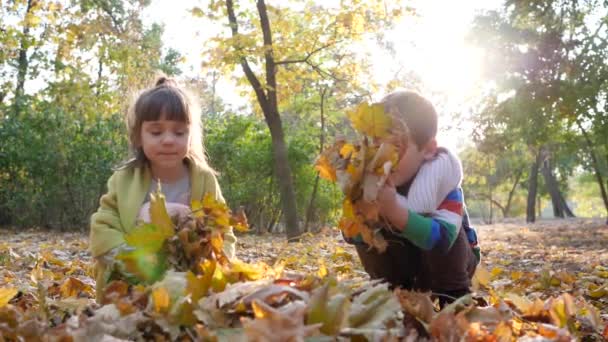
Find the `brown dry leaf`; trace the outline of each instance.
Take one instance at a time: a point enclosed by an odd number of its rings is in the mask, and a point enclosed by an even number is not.
[[[423,322],[429,324],[435,315],[435,311],[434,306],[430,298],[430,293],[424,293],[397,289],[395,292],[399,300],[404,311],[408,313]]]
[[[240,232],[247,232],[249,231],[248,220],[244,209],[243,206],[240,206],[237,211],[235,215],[232,217],[231,224],[234,228],[236,230]]]
[[[346,326],[350,304],[350,294],[348,289],[343,289],[338,287],[331,280],[327,280],[324,285],[314,290],[308,303],[308,309],[306,317],[306,324],[311,325],[321,323],[320,331],[326,335],[335,336]]]
[[[480,286],[487,287],[488,287],[489,283],[491,279],[491,275],[484,266],[484,265],[481,264],[477,266],[475,273],[472,280],[472,286],[474,290],[475,291],[479,290]]]
[[[513,332],[511,327],[510,324],[504,321],[501,321],[496,327],[493,332],[493,334],[496,338],[497,342],[509,342],[513,340]]]
[[[462,336],[466,333],[469,324],[466,320],[463,315],[455,315],[449,312],[440,312],[431,322],[429,329],[430,335],[437,341],[460,341]]]
[[[270,304],[275,304],[282,301],[286,298],[290,298],[293,300],[302,300],[306,302],[308,301],[309,297],[308,293],[294,288],[290,286],[272,284],[261,288],[243,297],[241,300],[244,304],[249,305],[256,301],[262,302]]]
[[[318,333],[321,324],[305,325],[304,320],[306,312],[306,306],[302,301],[298,301],[277,310],[261,301],[255,300],[252,303],[255,319],[243,319],[242,323],[248,340],[253,341],[303,341],[305,337],[311,336]]]
[[[507,293],[504,297],[506,298],[505,299],[513,303],[514,306],[518,309],[520,313],[525,313],[529,311],[531,306],[532,306],[532,302],[524,296],[521,296],[517,294],[513,293]]]
[[[379,213],[379,207],[377,202],[368,202],[362,199],[356,202],[354,206],[357,212],[362,213],[364,221],[368,221],[376,222],[380,220]]]

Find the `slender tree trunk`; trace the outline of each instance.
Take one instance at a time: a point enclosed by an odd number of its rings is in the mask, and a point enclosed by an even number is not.
[[[569,207],[566,200],[565,199],[562,192],[561,191],[559,192],[560,200],[565,216],[570,217],[575,217],[574,213],[572,211]]]
[[[540,153],[543,155],[542,162],[541,172],[545,181],[545,185],[551,197],[552,204],[553,208],[554,217],[564,218],[564,211],[562,199],[557,181],[553,174],[550,155],[548,151],[544,151]]]
[[[257,78],[244,55],[240,59],[241,66],[249,82],[254,90],[259,104],[262,110],[271,134],[276,173],[278,179],[281,196],[282,210],[285,218],[287,238],[291,241],[298,241],[294,238],[300,234],[297,216],[297,208],[291,170],[289,165],[287,151],[282,124],[278,109],[276,75],[276,63],[273,56],[273,45],[270,25],[264,0],[258,0],[257,5],[264,42],[265,71],[266,81],[264,86]],[[226,0],[226,6],[230,25],[233,37],[239,37],[238,25],[232,0]]]
[[[519,184],[521,177],[523,174],[523,167],[517,171],[517,172],[515,180],[511,189],[508,195],[507,203],[506,204],[503,211],[503,217],[507,217],[510,216],[510,211],[512,203],[513,196],[518,184]]]
[[[318,190],[319,178],[319,172],[317,172],[316,175],[312,193],[309,201],[305,223],[304,227],[304,231],[307,232],[309,231],[309,223],[312,218],[314,211],[314,202]],[[323,153],[322,152],[324,148],[325,134],[324,102],[327,90],[327,85],[321,90],[320,107],[320,118],[321,122],[320,135],[319,153]]]
[[[23,109],[24,99],[24,87],[27,74],[29,61],[27,56],[28,48],[28,44],[27,40],[29,39],[30,27],[27,20],[26,20],[32,8],[33,0],[28,0],[26,10],[24,17],[24,25],[20,42],[20,46],[18,54],[17,67],[17,75],[14,100],[14,112],[16,116],[20,115]]]
[[[580,120],[576,120],[577,125],[582,133],[587,146],[587,151],[592,161],[592,166],[600,191],[606,212],[608,218],[608,195],[606,189],[608,186],[608,181],[604,187],[604,181],[600,169],[599,163],[594,149],[593,144],[587,132],[581,124]],[[608,155],[607,157],[607,164],[608,162]]]
[[[100,50],[99,53],[98,64],[97,73],[97,77],[95,95],[99,96],[101,92],[101,88],[103,71],[104,62],[105,54],[105,50]]]
[[[536,158],[530,168],[530,172],[528,180],[528,192],[527,203],[526,218],[526,222],[535,222],[536,216],[536,207],[535,209],[538,183],[538,172],[540,161],[541,154],[539,150],[536,156]]]
[[[488,201],[489,207],[489,224],[492,224],[493,222],[493,201],[492,197],[493,197],[492,189],[493,188],[489,187],[489,203]]]

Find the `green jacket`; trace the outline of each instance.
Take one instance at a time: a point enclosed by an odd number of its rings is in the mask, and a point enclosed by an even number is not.
[[[135,226],[137,216],[143,204],[146,195],[149,190],[152,178],[150,169],[146,167],[134,167],[116,171],[107,182],[108,192],[101,197],[99,210],[91,216],[90,229],[89,249],[93,257],[99,257],[125,242],[125,234],[131,231]],[[210,170],[188,160],[190,173],[191,195],[191,200],[201,200],[206,193],[213,193],[216,199],[224,202],[216,177]],[[236,238],[232,231],[224,235],[224,251],[229,258],[234,258]],[[106,268],[97,263],[96,267],[97,289],[105,287],[105,279],[102,279]]]

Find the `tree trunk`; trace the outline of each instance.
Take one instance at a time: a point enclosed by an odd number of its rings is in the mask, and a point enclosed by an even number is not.
[[[27,20],[26,20],[32,8],[32,4],[33,0],[28,0],[24,19],[23,35],[20,40],[20,46],[18,55],[17,76],[14,98],[14,112],[16,116],[20,115],[22,111],[24,102],[24,86],[27,74],[29,61],[27,56],[28,48],[28,43],[30,27]]]
[[[536,158],[531,166],[528,181],[528,192],[527,203],[526,218],[526,222],[535,222],[536,216],[536,207],[535,209],[538,181],[538,171],[540,162],[541,154],[540,152],[537,152]]]
[[[599,163],[594,149],[593,144],[587,132],[583,127],[580,120],[575,120],[584,137],[587,147],[587,151],[592,161],[592,166],[600,191],[606,212],[608,218],[608,195],[606,189],[608,186],[608,181],[605,187],[604,182],[600,169]],[[608,156],[607,161],[608,163]]]
[[[562,192],[559,192],[560,200],[565,216],[570,217],[575,217],[574,213],[572,211],[569,207],[566,200],[565,199]]]
[[[518,184],[519,184],[521,177],[523,174],[523,167],[517,171],[517,172],[515,180],[511,189],[508,195],[507,203],[506,204],[503,211],[503,217],[505,218],[509,216],[510,216],[510,212],[513,196]]]
[[[307,210],[306,218],[304,226],[304,232],[309,232],[309,223],[312,218],[314,211],[314,202],[317,193],[319,181],[319,172],[316,173],[315,181],[309,202]],[[324,103],[327,90],[326,86],[321,90],[320,107],[320,111],[321,129],[320,138],[319,153],[323,153],[322,152],[324,148],[325,132],[324,107]]]
[[[489,188],[489,195],[488,200],[489,210],[489,224],[492,224],[493,222],[493,207],[492,190],[490,186]]]
[[[282,124],[278,109],[276,92],[277,88],[276,79],[276,65],[273,54],[272,36],[266,6],[264,0],[258,0],[257,5],[264,42],[265,70],[266,82],[264,86],[255,75],[244,55],[240,58],[241,66],[249,82],[254,90],[259,104],[262,110],[271,134],[276,173],[278,180],[281,196],[281,201],[285,220],[287,237],[292,241],[297,241],[296,237],[300,234],[297,217],[297,210],[293,182],[290,169]],[[227,0],[226,4],[229,22],[233,37],[238,38],[238,23],[234,11],[233,0]],[[238,45],[234,48],[239,49]]]
[[[545,181],[545,185],[551,197],[552,204],[554,217],[565,218],[562,199],[558,184],[553,174],[550,155],[548,151],[541,149],[542,163],[541,172]]]

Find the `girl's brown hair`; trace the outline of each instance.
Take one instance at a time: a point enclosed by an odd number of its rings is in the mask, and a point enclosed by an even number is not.
[[[155,83],[154,87],[145,90],[139,95],[127,114],[127,126],[129,142],[130,158],[117,168],[122,169],[143,166],[147,161],[141,145],[141,129],[144,121],[154,121],[162,118],[186,123],[189,127],[190,141],[186,157],[203,167],[213,171],[207,161],[203,143],[202,128],[200,106],[194,102],[187,92],[178,86],[177,82],[173,79],[165,76],[160,76]]]

